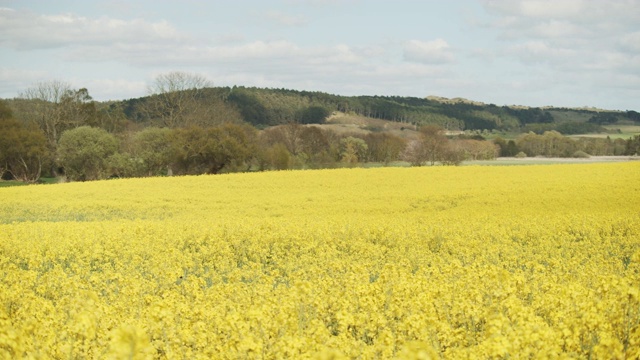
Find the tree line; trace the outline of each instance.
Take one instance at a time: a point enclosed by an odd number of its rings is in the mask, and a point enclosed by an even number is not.
[[[549,157],[577,157],[600,156],[623,156],[627,155],[632,156],[640,153],[640,136],[638,135],[628,139],[621,139],[580,137],[576,139],[564,136],[556,131],[547,131],[542,134],[538,134],[531,132],[521,135],[515,140],[505,140],[499,137],[492,141],[499,147],[500,156],[512,157],[516,156],[523,157],[534,157],[538,156]]]
[[[179,174],[215,174],[224,172],[347,166],[368,162],[387,164],[396,161],[406,161],[413,165],[437,164],[456,165],[467,159],[478,160],[517,155],[536,156],[619,155],[637,154],[639,139],[571,139],[564,136],[552,126],[568,126],[571,122],[550,123],[549,114],[540,109],[516,109],[468,104],[442,104],[424,99],[401,97],[345,97],[316,92],[235,87],[231,88],[215,88],[204,78],[197,75],[175,72],[159,76],[151,86],[149,96],[123,101],[99,103],[93,100],[87,89],[74,89],[67,83],[56,81],[37,84],[15,99],[0,101],[0,177],[34,182],[41,176],[53,177],[64,175],[70,180],[91,180],[112,177],[131,177]],[[333,111],[346,111],[371,117],[411,123],[420,130],[416,135],[400,137],[389,132],[337,133],[321,126]],[[523,121],[530,131],[515,140],[496,139],[490,142],[478,135],[446,136],[453,130],[459,130],[471,123],[481,124],[486,129],[521,126]],[[598,126],[623,116],[635,117],[636,112],[597,115],[582,124]]]
[[[75,127],[63,130],[51,148],[44,131],[35,125],[27,126],[15,119],[7,106],[1,101],[0,131],[4,134],[0,143],[0,174],[7,178],[33,182],[41,176],[63,176],[72,181],[98,180],[113,177],[130,177],[209,174],[244,171],[256,171],[354,166],[360,163],[373,162],[387,165],[395,161],[408,161],[414,165],[442,163],[455,165],[467,158],[495,158],[497,148],[492,142],[469,139],[452,140],[446,137],[444,129],[437,127],[421,128],[420,136],[410,141],[387,132],[373,132],[365,134],[338,133],[312,125],[305,125],[294,122],[259,130],[247,123],[227,123],[205,127],[195,125],[181,128],[148,127],[135,131],[111,133],[102,128],[80,123]]]

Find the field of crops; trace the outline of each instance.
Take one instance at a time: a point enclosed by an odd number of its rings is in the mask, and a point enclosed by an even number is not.
[[[295,358],[345,359],[432,358],[637,358],[640,354],[640,163],[610,164],[389,168],[275,172],[189,177],[136,179],[0,188],[0,358],[227,359],[272,359]]]

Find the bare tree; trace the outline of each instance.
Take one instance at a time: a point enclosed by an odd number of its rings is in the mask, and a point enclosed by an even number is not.
[[[46,137],[51,150],[55,150],[57,142],[61,134],[65,129],[67,120],[64,115],[61,104],[66,94],[71,91],[71,87],[69,83],[57,80],[38,83],[20,94],[19,98],[23,99],[28,101],[27,108],[22,115],[27,121],[32,122],[38,125],[44,133]]]
[[[30,123],[34,123],[39,126],[44,133],[51,148],[54,149],[63,131],[95,122],[97,113],[94,101],[86,88],[76,90],[72,89],[69,83],[57,80],[41,82],[21,93],[18,100],[18,117]]]
[[[64,131],[85,125],[94,124],[96,120],[97,114],[95,103],[86,88],[76,90],[72,89],[69,83],[58,80],[54,80],[39,83],[21,93],[16,102],[16,116],[28,124],[36,124],[46,137],[47,145],[50,154],[55,154],[60,137]],[[57,170],[51,157],[48,161],[51,168],[51,175],[55,175]]]
[[[211,82],[201,75],[183,72],[170,72],[156,77],[154,81],[148,88],[150,99],[145,103],[143,111],[146,112],[149,118],[159,120],[163,126],[171,128],[190,126],[194,126],[203,119],[209,117],[210,108],[203,99],[203,89],[213,86]]]
[[[421,166],[428,162],[433,165],[438,161],[442,161],[447,150],[448,140],[444,134],[444,129],[438,126],[432,125],[427,125],[420,128],[420,138],[408,143],[403,154],[403,158],[414,166]]]
[[[438,161],[441,161],[447,146],[448,140],[445,135],[443,128],[435,125],[427,125],[419,128],[422,145],[424,149],[424,154],[432,166]]]

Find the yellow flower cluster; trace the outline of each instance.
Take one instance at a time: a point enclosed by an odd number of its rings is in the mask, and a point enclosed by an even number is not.
[[[392,168],[275,172],[192,177],[129,179],[0,189],[0,359],[85,358],[112,359],[263,359],[304,358],[329,359],[589,358],[630,359],[640,356],[640,163],[541,166]]]

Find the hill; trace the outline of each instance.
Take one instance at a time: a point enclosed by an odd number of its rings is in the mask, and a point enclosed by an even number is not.
[[[566,134],[606,132],[601,126],[619,123],[640,124],[640,113],[631,110],[624,112],[586,108],[580,109],[550,107],[500,106],[459,98],[449,99],[431,96],[424,98],[392,96],[343,96],[317,92],[277,89],[236,87],[218,87],[199,90],[197,94],[192,94],[194,99],[193,107],[212,115],[221,113],[232,119],[249,123],[259,128],[295,122],[304,124],[313,123],[323,123],[331,114],[341,113],[362,118],[384,120],[404,124],[399,127],[412,128],[427,124],[439,125],[448,130],[494,130],[524,132],[533,131],[538,133],[553,130]],[[151,96],[109,104],[109,108],[121,108],[129,121],[142,124],[157,122],[164,114],[147,111],[157,97]]]
[[[634,155],[640,152],[640,114],[634,111],[595,111],[591,109],[540,108],[498,106],[461,99],[425,98],[390,96],[344,96],[296,90],[234,87],[204,87],[162,92],[141,98],[102,103],[93,101],[86,89],[64,91],[58,99],[24,98],[0,102],[0,179],[35,182],[43,175],[54,178],[63,173],[68,180],[90,180],[108,177],[129,177],[333,167],[374,163],[386,165],[400,161],[417,166],[427,164],[457,165],[466,160],[480,160],[518,156],[573,157]],[[562,136],[581,134],[579,140]]]

